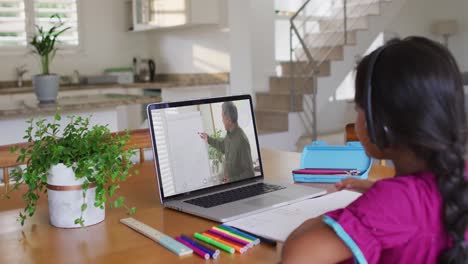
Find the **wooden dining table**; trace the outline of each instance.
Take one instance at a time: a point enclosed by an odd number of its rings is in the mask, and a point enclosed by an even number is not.
[[[274,263],[279,261],[279,251],[276,247],[262,243],[243,254],[230,254],[223,252],[217,260],[205,260],[195,255],[180,257],[167,250],[160,245],[120,223],[119,220],[128,217],[124,209],[106,208],[106,219],[98,224],[84,228],[62,229],[51,226],[49,220],[46,194],[42,195],[34,216],[27,220],[23,227],[17,220],[18,214],[24,205],[20,190],[12,195],[11,199],[0,200],[0,263],[45,263],[49,264],[60,263],[107,263],[111,264],[124,263],[233,263]],[[135,165],[135,169],[139,169],[139,175],[129,178],[126,182],[121,184],[118,194],[126,197],[127,204],[137,206],[137,211],[132,217],[172,237],[206,230],[219,223],[165,208],[160,203],[154,163],[149,161]],[[300,153],[261,149],[262,161],[265,178],[288,182],[292,182],[291,170],[298,167],[300,160]],[[373,164],[368,178],[375,180],[392,176],[394,170],[390,167]],[[303,184],[326,189],[333,192],[335,187],[331,184]],[[5,191],[0,187],[0,192]]]

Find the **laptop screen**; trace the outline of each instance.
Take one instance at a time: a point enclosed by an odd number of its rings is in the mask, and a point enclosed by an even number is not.
[[[153,142],[153,146],[160,189],[162,198],[166,198],[180,194],[253,178],[262,175],[262,171],[251,101],[250,96],[236,96],[179,102],[152,104],[147,107]]]

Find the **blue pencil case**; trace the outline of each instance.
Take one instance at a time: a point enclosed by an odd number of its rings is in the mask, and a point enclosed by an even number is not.
[[[293,173],[293,178],[295,182],[310,183],[310,182],[321,183],[334,183],[346,178],[350,177],[358,179],[367,179],[372,163],[372,159],[367,156],[363,147],[360,142],[349,142],[344,146],[339,146],[329,145],[323,141],[314,141],[309,145],[305,146],[301,158],[301,167],[297,170],[304,169],[352,169],[358,171],[357,175],[335,174],[315,174]]]

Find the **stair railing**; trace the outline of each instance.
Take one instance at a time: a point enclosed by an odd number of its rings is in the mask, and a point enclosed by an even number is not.
[[[350,13],[355,17],[361,17],[366,14],[368,10],[373,4],[378,3],[380,13],[381,7],[381,0],[370,1],[366,8],[361,8],[363,4],[354,6],[349,5],[347,0],[306,0],[290,19],[290,76],[291,80],[290,97],[290,111],[293,112],[297,110],[296,104],[302,103],[304,113],[300,115],[306,131],[314,141],[317,137],[317,105],[316,101],[317,95],[317,80],[316,75],[320,72],[320,68],[323,64],[336,48],[341,48],[351,42],[349,38],[350,29],[358,22],[350,20]],[[311,93],[311,101],[296,102],[298,93]],[[337,4],[342,4],[340,13],[336,7]],[[317,34],[320,31],[325,32],[325,36]],[[343,31],[341,35],[339,32],[341,27]],[[298,82],[300,77],[303,81],[302,83]],[[313,49],[318,46],[322,48]],[[311,114],[305,114],[307,112]]]

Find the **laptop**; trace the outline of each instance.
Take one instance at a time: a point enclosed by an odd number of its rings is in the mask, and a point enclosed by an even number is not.
[[[148,119],[152,142],[153,152],[161,203],[166,207],[220,222],[225,222],[270,209],[325,194],[324,190],[316,188],[291,184],[284,184],[265,180],[260,153],[253,109],[252,99],[250,95],[231,96],[173,102],[152,103],[147,106]]]

